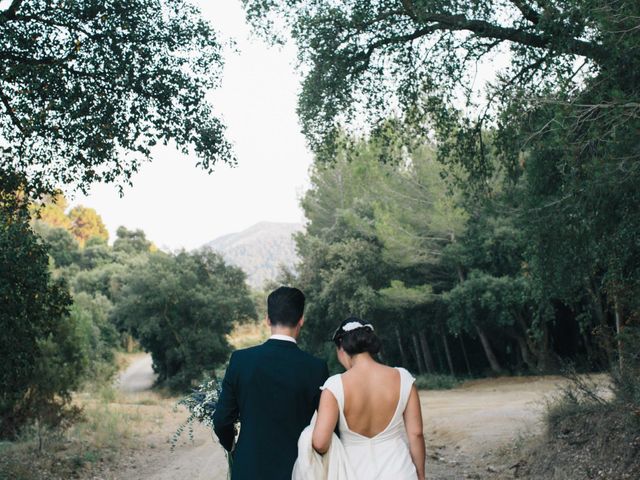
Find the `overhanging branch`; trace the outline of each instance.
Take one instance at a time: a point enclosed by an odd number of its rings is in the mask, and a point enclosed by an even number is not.
[[[14,125],[23,135],[27,133],[26,132],[20,120],[15,113],[10,103],[10,100],[4,92],[0,88],[0,99],[5,107],[5,109],[11,120]]]
[[[39,58],[35,58],[27,57],[9,52],[4,52],[0,51],[0,60],[8,60],[27,65],[37,66],[44,65],[54,65],[67,62],[69,60],[76,54],[77,46],[75,46],[68,54],[63,57],[50,57],[50,56]]]
[[[548,37],[522,29],[502,26],[484,20],[470,19],[465,16],[447,13],[421,12],[416,12],[411,0],[401,0],[407,16],[417,23],[429,25],[425,34],[438,30],[459,31],[469,31],[477,37],[491,39],[498,39],[547,50],[552,47],[560,53],[579,55],[599,61],[607,56],[600,45],[571,37],[552,43],[552,37]],[[521,0],[509,0],[520,9],[524,17],[532,21],[540,18],[539,14],[531,7]]]
[[[524,18],[534,24],[538,24],[540,18],[540,14],[523,0],[510,0],[510,2],[518,8],[522,14]]]
[[[1,15],[7,19],[15,18],[15,16],[17,12],[24,0],[13,0],[9,7],[4,11]]]

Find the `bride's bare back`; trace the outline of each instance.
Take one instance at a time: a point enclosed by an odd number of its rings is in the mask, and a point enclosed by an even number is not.
[[[334,430],[338,425],[344,436],[344,445],[362,478],[374,478],[384,471],[387,479],[397,474],[398,478],[424,480],[425,451],[420,400],[412,377],[405,369],[388,367],[377,362],[373,356],[380,351],[381,343],[375,334],[372,325],[354,317],[350,317],[341,323],[333,337],[339,362],[346,368],[346,373],[330,377],[322,388],[317,417],[312,435],[312,447],[322,455],[329,450]],[[375,444],[385,446],[387,456],[381,456],[381,464],[377,463],[371,448],[359,448],[362,444],[371,446]],[[362,442],[363,435],[371,440]]]
[[[400,374],[397,369],[373,363],[359,368],[354,368],[343,374],[342,378],[344,393],[344,415],[351,431],[370,438],[374,437],[385,430],[391,421],[397,409],[400,395]]]

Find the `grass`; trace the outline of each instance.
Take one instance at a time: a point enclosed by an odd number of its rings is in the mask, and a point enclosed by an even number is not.
[[[235,325],[233,331],[228,335],[227,339],[234,349],[241,349],[256,345],[261,343],[270,337],[270,331],[265,322],[261,321],[259,322],[248,322]]]
[[[626,351],[622,367],[613,364],[609,377],[605,379],[601,374],[596,377],[577,373],[573,368],[567,368],[564,375],[569,381],[557,394],[546,401],[546,416],[547,432],[533,448],[521,454],[526,469],[524,477],[569,480],[588,478],[609,479],[640,479],[640,457],[636,454],[640,446],[640,362],[638,356],[640,343],[636,342]]]
[[[546,408],[546,422],[553,431],[567,419],[585,414],[592,415],[598,412],[609,410],[612,404],[610,400],[607,396],[608,390],[604,389],[602,384],[594,380],[588,375],[582,374],[578,374],[573,371],[569,371],[564,375],[569,379],[569,383],[560,389],[558,393],[547,401]]]
[[[136,411],[128,411],[118,408],[117,404],[108,403],[97,397],[84,398],[79,402],[83,408],[83,420],[75,424],[66,431],[46,431],[33,429],[27,429],[18,440],[11,442],[3,442],[1,447],[0,478],[23,480],[70,478],[80,476],[83,471],[90,471],[93,465],[105,461],[114,461],[124,451],[134,447],[136,426],[142,421],[142,415]]]
[[[112,453],[131,446],[131,442],[134,437],[133,426],[142,419],[138,412],[121,411],[110,404],[100,402],[95,405],[85,406],[85,416],[86,420],[75,425],[67,433],[67,437],[70,441],[85,444],[91,448],[107,453]]]
[[[418,375],[416,378],[415,384],[418,389],[433,390],[445,390],[454,388],[462,383],[464,380],[450,375],[440,374],[425,374],[423,375]]]
[[[162,396],[155,392],[142,392],[136,395],[124,395],[110,384],[90,385],[86,390],[74,395],[74,403],[83,409],[82,420],[74,424],[66,431],[50,431],[32,428],[26,430],[18,440],[10,442],[0,442],[0,479],[25,480],[65,480],[71,478],[102,478],[100,470],[105,464],[116,465],[123,454],[127,454],[140,447],[140,435],[144,435],[150,426],[158,425],[162,420],[155,412],[157,406],[163,404]],[[122,358],[123,364],[128,363],[132,359]]]

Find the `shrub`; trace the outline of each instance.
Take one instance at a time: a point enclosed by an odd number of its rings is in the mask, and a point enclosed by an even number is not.
[[[211,373],[226,361],[231,349],[226,337],[230,332],[234,323],[255,316],[255,310],[245,282],[245,275],[240,269],[226,265],[219,255],[207,250],[193,253],[182,252],[175,255],[160,253],[150,254],[147,263],[132,271],[123,280],[124,284],[112,316],[123,330],[130,330],[144,349],[152,353],[154,369],[160,382],[173,389],[186,389],[204,373]]]
[[[612,373],[612,387],[617,401],[628,406],[640,419],[640,327],[627,326],[620,336],[623,354],[622,360]]]
[[[64,282],[52,280],[49,268],[49,257],[46,248],[31,229],[29,214],[17,195],[0,191],[0,311],[0,428],[0,437],[14,437],[24,425],[34,421],[51,426],[61,425],[78,414],[77,409],[70,407],[70,395],[72,390],[77,387],[86,365],[79,334],[75,323],[67,313],[72,300]]]
[[[583,414],[592,414],[600,411],[604,411],[610,409],[610,401],[606,398],[607,386],[595,380],[587,374],[578,374],[573,367],[566,367],[564,375],[569,381],[566,385],[561,388],[558,393],[547,401],[546,418],[548,424],[553,432],[565,419],[582,415]]]
[[[111,303],[106,297],[99,293],[92,296],[83,292],[74,295],[74,303],[71,309],[71,318],[77,324],[78,333],[81,338],[79,342],[82,348],[87,364],[85,371],[85,379],[99,387],[109,382],[115,373],[116,369],[114,350],[119,340],[119,334],[109,319],[109,315],[113,307]]]
[[[461,380],[451,375],[437,374],[425,374],[416,376],[415,386],[419,389],[434,390],[445,390],[454,388],[460,384]]]

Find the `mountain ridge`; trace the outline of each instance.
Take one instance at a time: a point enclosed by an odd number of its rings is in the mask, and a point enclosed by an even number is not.
[[[293,269],[298,259],[295,249],[294,234],[303,230],[303,225],[299,223],[283,222],[261,221],[241,231],[222,235],[204,244],[202,248],[208,248],[220,253],[227,262],[240,268],[247,274],[247,283],[254,288],[262,288],[267,281],[275,280],[281,265],[289,269]]]

